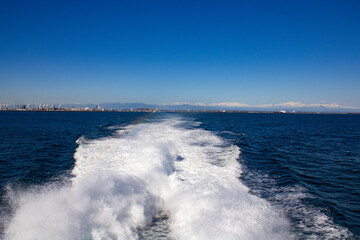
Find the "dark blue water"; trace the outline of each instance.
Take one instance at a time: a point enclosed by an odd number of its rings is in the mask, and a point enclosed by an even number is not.
[[[242,152],[240,160],[244,167],[242,181],[250,187],[253,193],[285,209],[289,218],[293,221],[295,230],[301,232],[306,240],[308,234],[314,234],[320,238],[328,231],[328,219],[317,219],[320,213],[330,217],[337,224],[350,230],[357,240],[360,236],[360,115],[326,115],[306,114],[302,115],[264,114],[200,114],[196,118],[203,123],[202,127],[212,131],[217,131],[219,135],[234,142],[241,148]]]
[[[360,115],[266,114],[251,114],[194,113],[174,115],[202,123],[197,128],[208,130],[240,148],[241,152],[239,159],[243,173],[239,180],[249,187],[251,193],[268,201],[285,214],[297,239],[360,239]],[[78,145],[76,141],[81,135],[87,139],[96,139],[112,135],[117,130],[130,124],[158,118],[166,114],[133,113],[59,112],[0,112],[0,189],[1,193],[0,210],[2,217],[0,230],[3,231],[6,226],[4,219],[9,219],[16,210],[12,209],[7,201],[9,189],[25,189],[71,178],[71,171],[75,165],[74,154]]]
[[[74,163],[73,155],[77,146],[76,141],[80,136],[84,136],[89,139],[96,138],[100,138],[111,134],[117,129],[112,129],[111,126],[124,126],[137,121],[147,115],[142,113],[122,114],[107,112],[102,113],[96,112],[20,112],[0,112],[0,137],[1,141],[0,146],[0,185],[3,190],[5,184],[17,182],[22,185],[27,184],[35,184],[44,182],[64,174],[68,174],[72,168]]]

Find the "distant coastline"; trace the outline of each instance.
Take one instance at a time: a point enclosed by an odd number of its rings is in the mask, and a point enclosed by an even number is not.
[[[184,103],[185,104],[156,104],[134,103],[121,103],[81,104],[77,103],[73,104],[24,104],[23,101],[19,101],[12,105],[6,104],[0,104],[0,111],[62,111],[71,112],[75,111],[88,112],[204,112],[208,113],[212,112],[221,113],[261,113],[292,114],[360,114],[360,109],[348,107],[329,107],[325,104],[322,105],[313,103],[311,107],[300,103],[288,102],[290,103],[277,104],[265,107],[263,106],[253,106],[249,105],[245,106],[240,106],[233,104],[207,104],[209,105]]]
[[[0,109],[0,111],[5,112],[145,112],[154,113],[158,112],[169,113],[250,113],[259,114],[263,113],[268,114],[344,114],[349,114],[353,115],[360,114],[360,112],[332,112],[328,111],[324,112],[306,111],[260,111],[226,110],[175,110],[153,109],[149,108],[129,109],[107,110],[103,109],[97,110],[99,109],[85,109],[81,108],[71,109],[58,109],[53,109]]]

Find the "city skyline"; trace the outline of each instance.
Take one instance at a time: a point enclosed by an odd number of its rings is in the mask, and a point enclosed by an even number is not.
[[[312,113],[360,113],[359,108],[355,107],[342,106],[337,104],[317,103],[319,104],[305,104],[298,102],[289,102],[277,104],[272,104],[252,105],[241,103],[212,103],[208,104],[200,103],[181,103],[181,102],[166,104],[127,103],[89,103],[85,104],[75,103],[67,104],[39,103],[25,103],[21,100],[17,100],[14,104],[0,104],[0,110],[10,111],[17,110],[40,111],[105,111],[130,111],[137,110],[144,111],[185,111],[220,111],[227,112],[231,111],[250,112],[266,112],[299,113],[303,113],[307,112]]]
[[[356,1],[292,1],[258,1],[254,2],[240,1],[164,1],[146,2],[54,1],[5,1],[0,3],[0,91],[0,104],[13,104],[18,98],[27,103],[75,104],[100,103],[129,103],[134,102],[158,105],[169,105],[186,104],[198,106],[279,107],[291,106],[295,108],[312,107],[360,109],[360,3]]]

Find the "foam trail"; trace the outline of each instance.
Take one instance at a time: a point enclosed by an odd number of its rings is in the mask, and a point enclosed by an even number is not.
[[[166,213],[170,230],[168,238],[175,239],[290,239],[289,225],[285,218],[265,200],[249,194],[249,189],[238,180],[241,173],[240,165],[237,161],[240,152],[237,146],[227,144],[213,133],[199,129],[184,126],[193,123],[180,118],[170,117],[160,121],[133,125],[119,131],[111,137],[93,140],[78,139],[79,146],[75,152],[76,165],[72,172],[75,176],[68,186],[56,188],[52,187],[44,187],[43,191],[22,193],[17,196],[17,210],[6,231],[7,238],[12,239],[138,239],[138,229],[150,224],[159,212]]]

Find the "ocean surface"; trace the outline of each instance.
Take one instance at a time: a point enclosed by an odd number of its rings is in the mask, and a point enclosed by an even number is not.
[[[64,112],[0,112],[0,239],[186,239],[197,239],[360,239],[360,115],[300,114],[171,113]]]

